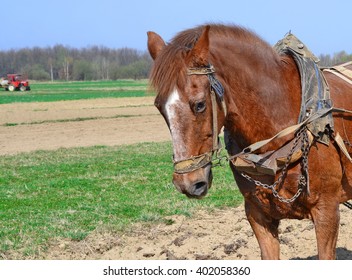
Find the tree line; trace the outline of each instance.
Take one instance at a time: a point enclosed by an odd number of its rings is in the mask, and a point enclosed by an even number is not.
[[[349,54],[345,51],[342,51],[338,52],[333,55],[327,55],[321,54],[319,57],[320,60],[319,65],[326,67],[330,67],[331,66],[340,64],[345,62],[352,61],[352,53],[350,54]]]
[[[64,80],[68,81],[75,80],[81,81],[88,80],[105,80],[128,79],[140,79],[147,78],[151,67],[152,63],[149,53],[130,48],[124,48],[114,49],[101,46],[94,46],[80,49],[59,45],[54,45],[56,46],[43,48],[38,47],[15,50],[0,51],[0,78],[9,73],[20,73],[26,75],[29,79],[36,80]],[[344,50],[333,55],[325,55],[323,54],[319,56],[321,66],[330,66],[352,60],[352,54],[347,54]]]
[[[94,46],[80,49],[59,45],[52,47],[40,48],[38,47],[15,50],[0,51],[0,77],[5,76],[9,73],[20,73],[26,75],[29,79],[38,80],[64,80],[68,81],[101,80],[130,79],[140,79],[147,78],[149,73],[152,62],[149,53],[130,48],[124,48],[114,49],[101,46]]]

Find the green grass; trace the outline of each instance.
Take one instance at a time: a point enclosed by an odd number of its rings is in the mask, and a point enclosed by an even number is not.
[[[14,255],[21,258],[36,258],[39,252],[46,249],[50,241],[65,238],[72,240],[82,240],[94,230],[106,230],[114,232],[123,230],[134,222],[165,222],[164,216],[176,214],[190,216],[196,210],[201,208],[210,209],[236,206],[243,200],[236,187],[229,168],[214,168],[214,180],[209,195],[202,200],[191,200],[177,192],[172,183],[171,143],[146,143],[137,145],[109,147],[101,146],[85,148],[61,149],[54,151],[40,151],[0,157],[0,257],[10,257]]]
[[[145,80],[138,81],[130,80],[118,80],[116,81],[100,81],[78,82],[36,83],[35,82],[31,83],[31,91],[21,92],[20,91],[10,92],[0,88],[0,104],[3,104],[19,102],[48,102],[68,100],[93,99],[93,98],[122,97],[136,97],[147,96],[151,94],[147,89],[149,83]]]

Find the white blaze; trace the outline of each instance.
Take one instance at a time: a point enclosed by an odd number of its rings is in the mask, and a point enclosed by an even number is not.
[[[184,140],[180,132],[180,122],[179,115],[182,111],[182,105],[180,98],[179,93],[176,88],[175,88],[170,95],[165,105],[165,109],[166,113],[169,123],[171,135],[173,143],[174,161],[178,161],[182,159],[186,156],[186,149]]]

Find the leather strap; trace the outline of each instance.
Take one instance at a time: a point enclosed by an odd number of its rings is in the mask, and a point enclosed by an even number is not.
[[[213,90],[211,90],[211,95],[212,113],[212,122],[213,128],[212,126],[213,134],[213,150],[215,150],[219,148],[218,145],[218,124],[217,109],[217,105],[216,96]]]
[[[296,132],[303,126],[308,124],[321,117],[331,112],[344,113],[352,114],[352,110],[346,110],[346,109],[331,107],[333,108],[326,108],[316,112],[308,117],[307,119],[300,123],[286,128],[281,131],[275,135],[271,138],[260,141],[257,142],[250,145],[245,148],[239,153],[230,157],[229,156],[229,160],[232,160],[242,155],[252,153],[266,145],[272,141],[283,137]],[[338,145],[344,146],[343,142],[340,141],[336,143],[340,144]],[[352,161],[352,159],[348,158]],[[346,148],[343,149],[347,150]]]
[[[335,66],[328,68],[323,68],[322,70],[333,74],[337,76],[342,79],[348,83],[352,85],[352,70],[348,69],[347,66],[352,65],[352,61],[350,61],[343,64]]]
[[[324,72],[328,72],[333,74],[337,76],[342,79],[348,83],[352,85],[352,80],[349,79],[345,76],[341,74],[336,70],[332,69],[323,69]]]

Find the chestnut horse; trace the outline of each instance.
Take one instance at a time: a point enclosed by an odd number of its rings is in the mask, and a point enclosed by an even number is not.
[[[289,55],[280,55],[268,44],[253,33],[240,27],[211,24],[198,27],[181,32],[167,44],[159,35],[153,32],[148,32],[148,49],[154,61],[154,65],[151,73],[151,84],[157,93],[155,104],[166,121],[172,137],[175,167],[180,164],[186,165],[186,170],[180,165],[173,175],[173,183],[179,191],[191,198],[201,198],[207,194],[212,182],[211,160],[205,160],[215,149],[217,135],[224,126],[226,147],[230,155],[236,154],[252,143],[269,138],[287,127],[296,124],[300,112],[301,90],[300,74],[293,58]],[[236,182],[244,197],[246,215],[260,246],[262,259],[279,259],[280,255],[278,233],[279,220],[284,219],[311,219],[315,226],[319,259],[335,259],[339,225],[339,205],[352,197],[352,165],[343,154],[332,139],[328,146],[315,141],[310,148],[308,157],[309,167],[309,192],[306,188],[301,193],[297,193],[301,171],[300,161],[289,165],[284,182],[275,189],[276,193],[245,178],[230,164]],[[331,73],[325,73],[334,106],[352,110],[352,86]],[[334,121],[334,131],[339,132],[346,141],[352,138],[352,124],[350,115],[342,113],[333,113]],[[210,93],[213,89],[208,76],[215,71],[213,75],[222,86],[219,93],[217,88],[215,107]],[[263,146],[258,152],[264,152],[276,149],[288,141],[288,136]],[[272,184],[280,173],[276,177],[268,175],[253,177],[264,183]],[[283,200],[291,198],[296,194],[297,198],[289,202]]]

